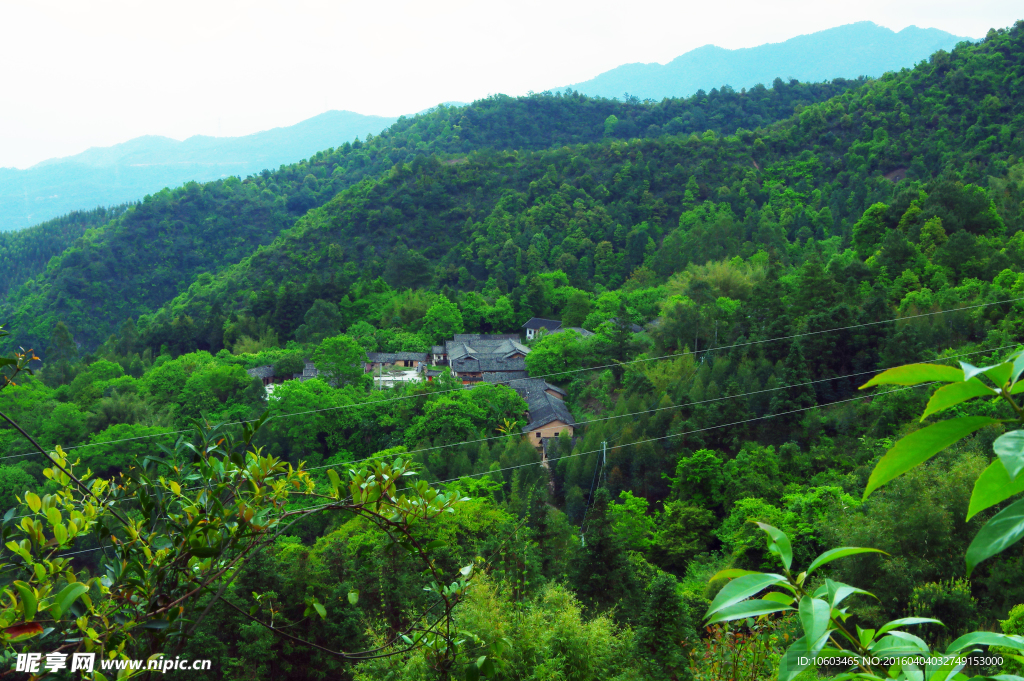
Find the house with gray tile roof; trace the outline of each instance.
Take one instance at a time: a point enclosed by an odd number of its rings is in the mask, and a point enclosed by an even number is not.
[[[282,379],[276,379],[273,365],[264,365],[246,370],[247,374],[254,378],[260,379],[263,385],[266,386],[276,382],[279,383]]]
[[[552,331],[547,332],[551,334],[559,333],[565,331],[573,331],[577,333],[583,337],[590,337],[595,335],[594,332],[585,329],[581,327],[561,327]]]
[[[523,371],[489,372],[482,372],[482,381],[488,383],[507,384],[511,381],[525,379],[529,376],[525,370]]]
[[[526,339],[531,340],[535,338],[539,338],[544,332],[550,332],[559,329],[562,325],[561,321],[534,317],[522,325],[521,329],[524,331]]]
[[[529,348],[522,344],[516,339],[479,339],[477,340],[461,340],[447,341],[445,345],[446,359],[450,362],[457,359],[482,359],[490,357],[500,357],[506,359],[518,357],[523,357],[530,352]]]
[[[515,378],[526,375],[525,359],[521,356],[506,359],[500,356],[484,355],[484,359],[475,359],[468,357],[451,360],[450,364],[453,374],[465,384],[484,380],[484,374],[514,374]],[[491,382],[502,382],[502,380],[494,380]]]
[[[377,352],[367,352],[364,364],[364,372],[371,372],[380,369],[390,369],[391,367],[410,368],[418,368],[428,363],[428,353],[404,352],[389,353]]]
[[[536,448],[543,449],[543,439],[558,437],[562,432],[567,431],[571,436],[574,432],[575,420],[562,399],[554,396],[543,390],[538,392],[534,392],[528,402],[527,425],[523,426],[522,431]]]

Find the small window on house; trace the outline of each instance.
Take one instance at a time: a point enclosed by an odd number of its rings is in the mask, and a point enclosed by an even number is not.
[[[536,435],[537,438],[541,438],[542,435],[541,432],[537,432]]]

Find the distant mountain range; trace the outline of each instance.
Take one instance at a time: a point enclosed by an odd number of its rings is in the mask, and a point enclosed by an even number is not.
[[[621,98],[626,93],[640,98],[660,100],[666,97],[688,96],[696,92],[728,85],[737,90],[761,83],[769,87],[777,77],[808,82],[819,82],[841,77],[879,76],[886,72],[912,66],[940,49],[949,50],[962,40],[971,40],[936,29],[923,29],[912,26],[898,32],[864,21],[793,38],[784,42],[734,50],[708,45],[689,51],[664,65],[635,63],[619,66],[590,80],[567,86],[586,95]]]
[[[347,111],[330,111],[300,123],[240,137],[195,136],[182,141],[147,135],[111,147],[93,148],[74,156],[47,160],[25,170],[0,168],[0,231],[18,230],[76,210],[88,210],[137,200],[164,187],[174,187],[191,180],[208,181],[232,175],[244,176],[292,162],[370,133],[377,135],[398,118],[363,115]],[[790,39],[782,43],[732,50],[708,45],[689,52],[665,64],[627,64],[570,87],[587,95],[621,99],[625,92],[643,99],[687,96],[727,84],[737,89],[761,83],[770,86],[776,77],[811,82],[878,74],[911,66],[940,49],[948,50],[964,39],[937,29],[906,28],[897,33],[869,22],[860,22]]]
[[[231,175],[245,176],[293,162],[322,150],[382,131],[398,119],[393,117],[369,116],[347,111],[329,111],[292,126],[277,128],[240,137],[194,136],[183,141],[157,136],[143,136],[110,147],[92,148],[74,156],[47,160],[25,170],[0,168],[0,231],[21,229],[76,210],[114,205],[137,200],[164,187],[174,187],[191,180],[208,181]]]

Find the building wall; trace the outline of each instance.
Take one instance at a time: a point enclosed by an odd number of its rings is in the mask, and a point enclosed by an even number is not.
[[[542,449],[542,438],[556,437],[562,432],[567,430],[571,436],[574,432],[573,426],[567,424],[559,420],[555,420],[538,428],[528,432],[528,436],[531,443],[538,449]]]
[[[375,372],[381,370],[387,371],[393,368],[405,369],[416,368],[420,366],[421,362],[417,360],[398,360],[394,363],[378,363],[380,362],[368,363],[364,362],[364,373]]]

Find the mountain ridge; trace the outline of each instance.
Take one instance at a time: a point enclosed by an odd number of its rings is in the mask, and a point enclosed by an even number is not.
[[[190,181],[210,181],[233,175],[246,176],[309,156],[319,151],[379,132],[397,121],[397,117],[370,116],[347,111],[328,111],[295,124],[237,137],[192,136],[182,141],[156,135],[146,135],[106,147],[94,147],[73,156],[45,160],[27,169],[0,168],[0,232],[25,228],[74,211],[135,201],[162,188],[178,186]]]
[[[207,162],[225,163],[218,159],[202,160],[196,153],[222,153],[224,149],[238,153],[244,152],[248,157],[263,158],[275,152],[274,145],[295,144],[296,137],[304,142],[307,138],[315,144],[324,125],[350,125],[354,116],[361,123],[380,125],[382,129],[399,118],[363,114],[345,110],[330,110],[288,126],[279,126],[245,135],[224,137],[205,135],[194,135],[182,140],[159,135],[142,135],[117,144],[103,147],[92,147],[78,154],[44,160],[26,170],[66,163],[76,163],[98,167],[142,161],[141,155],[172,151],[185,156],[174,162],[202,163]],[[321,150],[318,146],[307,153],[311,154]],[[294,162],[296,158],[289,158],[287,162]],[[372,134],[377,134],[368,128]]]
[[[910,26],[896,32],[868,21],[864,21],[793,37],[785,41],[747,48],[729,49],[709,44],[691,50],[665,63],[632,63],[619,66],[588,80],[567,86],[589,96],[622,97],[624,93],[641,98],[659,100],[666,96],[688,96],[700,90],[707,90],[727,84],[737,90],[761,83],[766,85],[778,78],[812,82],[827,80],[837,77],[880,76],[885,72],[911,66],[941,49],[950,50],[958,43],[969,39],[932,28],[926,29]],[[841,50],[837,58],[836,47]]]

